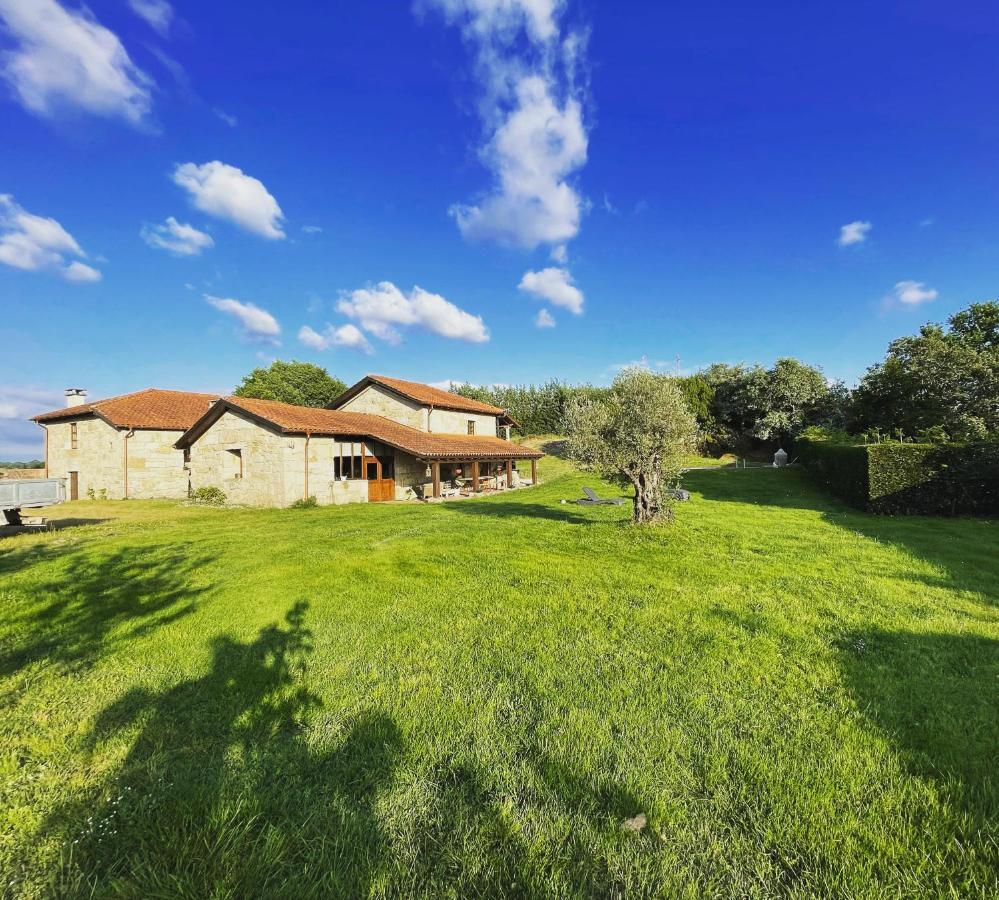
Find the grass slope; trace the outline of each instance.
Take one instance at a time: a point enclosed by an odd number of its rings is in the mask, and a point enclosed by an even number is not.
[[[513,495],[434,506],[378,505],[312,510],[209,510],[168,503],[77,503],[64,508],[73,528],[0,540],[0,871],[11,896],[245,897],[577,895],[756,896],[983,896],[998,890],[996,749],[999,745],[999,525],[985,520],[883,519],[850,511],[788,470],[692,472],[684,480],[695,493],[672,528],[638,531],[624,524],[630,507],[585,508],[558,503],[591,481],[549,457],[546,485]],[[643,813],[645,828],[622,826]]]

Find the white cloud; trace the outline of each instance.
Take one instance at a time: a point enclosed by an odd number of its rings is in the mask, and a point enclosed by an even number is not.
[[[168,33],[174,14],[173,6],[166,0],[128,0],[129,5],[134,12],[148,23],[156,32],[165,37]]]
[[[59,272],[67,281],[79,282],[100,280],[101,275],[98,270],[77,261],[67,262],[66,255],[87,258],[85,253],[75,239],[54,219],[31,214],[18,205],[10,194],[0,194],[0,263],[26,271],[50,270]]]
[[[535,319],[535,326],[540,329],[549,328],[554,328],[556,325],[556,321],[547,309],[542,308],[538,313]]]
[[[281,330],[278,322],[272,314],[254,304],[227,298],[220,298],[205,294],[205,299],[210,305],[222,312],[232,316],[239,322],[245,335],[252,339],[276,342]]]
[[[178,165],[173,174],[173,181],[188,192],[195,207],[208,214],[230,221],[246,230],[269,239],[283,239],[285,235],[281,228],[284,216],[276,200],[259,180],[243,173],[240,169],[215,160],[201,165],[190,163]]]
[[[391,282],[384,281],[373,288],[362,288],[344,294],[337,304],[337,309],[348,317],[358,320],[362,328],[379,339],[392,343],[400,343],[399,327],[416,326],[445,337],[480,343],[490,339],[482,318],[462,310],[442,296],[428,292],[417,286],[406,295]]]
[[[577,84],[584,43],[579,33],[561,34],[558,19],[563,3],[559,0],[426,0],[429,5],[440,8],[448,20],[459,24],[467,41],[475,47],[477,69],[484,96],[479,108],[487,138],[479,153],[495,179],[491,190],[478,202],[454,205],[451,210],[464,237],[532,248],[543,243],[560,244],[577,235],[584,202],[568,179],[586,162],[588,139],[582,113],[582,93]]]
[[[557,35],[556,14],[563,0],[430,0],[429,5],[437,5],[450,21],[460,23],[466,34],[484,42],[492,40],[495,35],[515,32],[519,27],[525,26],[533,40],[546,41]]]
[[[916,305],[935,300],[938,296],[938,290],[926,287],[925,283],[909,280],[897,282],[893,290],[893,295],[896,300],[906,305]]]
[[[317,234],[322,233],[323,229],[322,227],[313,225],[304,225],[301,229],[303,233],[310,234]]]
[[[584,297],[582,293],[572,282],[571,274],[565,268],[550,267],[537,271],[527,271],[518,286],[520,290],[530,293],[555,305],[569,310],[576,315],[581,314],[583,310]]]
[[[553,261],[562,265],[566,264],[568,261],[568,248],[564,245],[557,245],[551,249],[550,257]]]
[[[73,261],[67,266],[63,272],[63,277],[69,281],[79,283],[90,283],[99,281],[103,278],[100,271],[88,265],[78,261]]]
[[[867,238],[867,236],[872,227],[872,222],[857,220],[841,226],[838,242],[839,246],[848,246],[864,242]]]
[[[220,120],[230,127],[233,128],[238,125],[238,118],[236,115],[230,114],[216,107],[213,112]]]
[[[136,125],[146,121],[150,111],[152,80],[134,64],[117,36],[98,22],[86,7],[76,11],[67,10],[54,0],[0,0],[0,18],[16,46],[0,55],[3,75],[10,83],[23,106],[33,113],[52,118],[63,108],[77,108],[98,116],[120,117]]]
[[[351,323],[340,326],[327,325],[322,334],[307,326],[303,326],[298,333],[299,340],[307,346],[315,350],[323,351],[335,346],[357,349],[369,354],[374,352],[373,348],[361,330]]]
[[[188,224],[181,223],[171,216],[162,225],[144,225],[140,232],[141,237],[149,246],[166,250],[178,256],[194,256],[214,246],[214,241],[211,236]]]

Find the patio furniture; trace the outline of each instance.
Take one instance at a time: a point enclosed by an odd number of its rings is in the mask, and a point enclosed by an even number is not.
[[[600,498],[591,488],[583,487],[582,490],[586,498],[577,500],[576,503],[580,505],[623,505],[626,501],[622,498]]]

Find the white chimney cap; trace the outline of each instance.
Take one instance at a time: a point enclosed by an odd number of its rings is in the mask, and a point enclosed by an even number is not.
[[[65,390],[66,402],[66,407],[78,406],[84,404],[87,394],[86,389],[80,388],[68,388]]]

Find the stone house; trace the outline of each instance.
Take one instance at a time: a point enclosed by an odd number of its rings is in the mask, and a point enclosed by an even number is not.
[[[460,486],[466,493],[518,484],[517,460],[530,462],[533,483],[540,452],[509,442],[510,428],[516,424],[503,410],[423,384],[367,375],[324,410],[263,400],[152,390],[42,414],[34,419],[46,429],[46,458],[50,475],[66,475],[77,496],[104,489],[109,497],[186,497],[193,488],[219,486],[232,503],[283,507],[300,498],[314,496],[323,504],[439,497],[454,493]]]
[[[110,499],[134,498],[185,497],[188,492],[188,474],[184,467],[184,452],[175,446],[177,440],[205,413],[218,395],[154,389],[150,389],[88,403],[85,391],[73,388],[66,391],[67,407],[33,417],[45,432],[45,476],[66,478],[66,495],[68,499],[84,498],[91,490]]]
[[[470,493],[486,487],[514,486],[521,478],[515,463],[529,461],[532,481],[536,481],[536,462],[543,454],[496,436],[506,416],[502,410],[469,401],[475,408],[446,410],[455,415],[448,419],[426,408],[429,404],[363,388],[346,401],[354,386],[329,409],[318,409],[250,398],[228,397],[220,399],[179,439],[177,446],[187,451],[192,488],[219,486],[231,501],[244,504],[282,506],[313,495],[321,505],[437,497],[456,491],[459,483]],[[343,408],[363,393],[368,394],[360,404],[382,410],[378,413]],[[415,422],[465,429],[458,434],[413,427]]]
[[[366,375],[331,404],[330,408],[353,412],[373,413],[410,426],[421,431],[447,434],[496,435],[509,441],[512,427],[518,425],[505,410],[425,384],[377,375]]]

